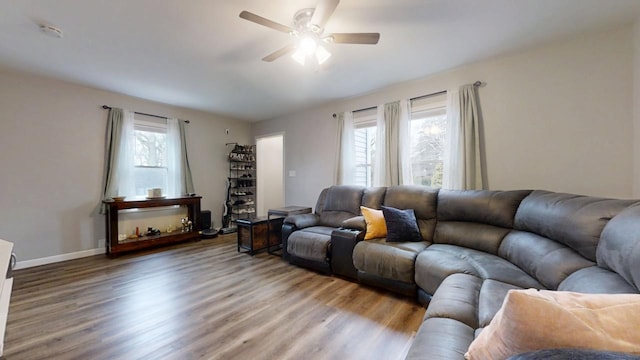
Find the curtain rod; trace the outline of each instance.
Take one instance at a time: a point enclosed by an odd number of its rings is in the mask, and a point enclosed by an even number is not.
[[[428,97],[435,96],[443,94],[445,94],[448,92],[446,90],[442,91],[441,91],[412,98],[408,99],[411,101]],[[355,112],[353,113],[358,112],[365,111],[375,109],[377,108],[377,106],[373,106],[373,107],[364,108],[352,111]],[[473,83],[473,86],[478,87],[483,85],[482,81],[477,81]],[[332,116],[335,118],[338,116],[334,113]]]
[[[134,112],[135,114],[147,116],[164,119],[168,119],[167,117],[163,116],[155,115],[146,113],[138,112]],[[110,106],[104,105],[101,108],[110,110],[112,109]],[[182,120],[186,123],[188,124],[191,122],[188,120]]]

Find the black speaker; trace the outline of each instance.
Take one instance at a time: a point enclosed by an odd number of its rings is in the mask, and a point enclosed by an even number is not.
[[[200,214],[201,224],[201,230],[205,230],[210,229],[212,224],[211,221],[211,211],[209,210],[202,210]]]

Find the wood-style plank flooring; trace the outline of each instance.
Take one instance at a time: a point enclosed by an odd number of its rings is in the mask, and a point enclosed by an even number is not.
[[[214,238],[110,259],[102,255],[16,271],[5,340],[5,356],[7,360],[34,359],[387,359],[403,359],[426,311],[413,300],[335,277],[326,276],[288,264],[278,257],[262,253],[253,257],[236,251],[235,235]]]

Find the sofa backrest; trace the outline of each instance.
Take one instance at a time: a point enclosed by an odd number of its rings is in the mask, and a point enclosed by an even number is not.
[[[590,261],[596,261],[596,250],[601,233],[608,221],[627,207],[635,202],[631,200],[623,200],[609,199],[537,190],[533,192],[522,201],[516,214],[514,228],[517,230],[530,232],[550,239],[565,245],[572,249]]]
[[[603,229],[610,219],[632,203],[634,201],[608,199],[544,191],[534,191],[522,201],[515,216],[514,230],[506,236],[499,248],[499,255],[522,269],[549,289],[558,289],[563,281],[577,271],[594,266],[596,258],[596,249]]]
[[[340,227],[344,220],[360,215],[360,208],[365,190],[364,186],[341,185],[339,186],[332,186],[321,193],[316,206],[316,212],[319,216],[320,220],[320,225],[335,227]]]
[[[414,185],[401,185],[399,186],[392,186],[387,188],[384,198],[384,205],[390,207],[401,209],[413,209],[415,214],[419,229],[423,240],[433,242],[433,235],[436,223],[436,208],[437,204],[438,190],[424,186]]]
[[[366,207],[375,209],[379,209],[383,203],[385,196],[387,187],[366,187],[364,192],[361,205]]]
[[[597,248],[596,255],[598,266],[615,272],[637,289],[640,289],[640,202],[632,206],[627,208],[608,222],[603,231]]]
[[[491,191],[485,190],[475,191],[441,190],[438,195],[437,216],[438,221],[436,225],[434,243],[457,245],[482,251],[497,255],[500,244],[504,238],[512,229],[516,212],[522,199],[529,194],[530,190],[506,191]]]

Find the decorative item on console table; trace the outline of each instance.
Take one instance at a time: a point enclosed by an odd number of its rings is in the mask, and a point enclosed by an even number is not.
[[[143,249],[158,246],[170,244],[177,242],[190,240],[199,239],[200,221],[200,207],[201,197],[196,195],[174,198],[150,199],[137,199],[120,201],[106,200],[102,202],[107,205],[106,224],[106,236],[105,245],[107,255],[113,257],[125,252]],[[162,207],[175,205],[186,206],[188,214],[186,222],[187,226],[183,231],[166,232],[162,232],[158,229],[153,229],[149,235],[136,237],[133,239],[119,239],[118,224],[118,219],[119,211],[129,209]]]

